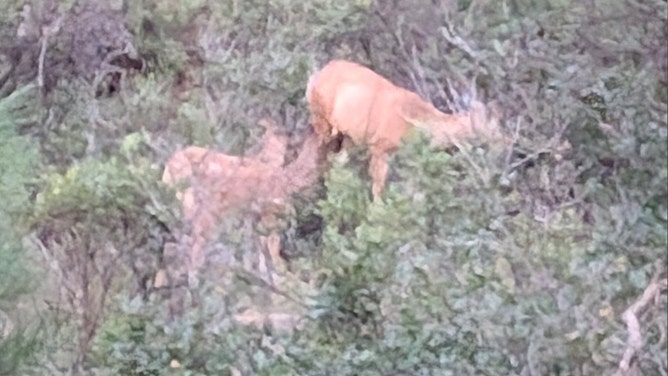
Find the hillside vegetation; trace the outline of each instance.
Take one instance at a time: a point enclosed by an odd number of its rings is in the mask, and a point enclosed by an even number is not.
[[[668,4],[661,0],[376,0],[114,1],[0,0],[0,111],[0,375],[534,375],[668,375],[668,285]],[[274,120],[287,140],[286,167],[298,158],[310,133],[309,114],[304,96],[309,76],[334,58],[362,63],[448,112],[464,110],[473,98],[483,101],[500,116],[502,130],[515,141],[505,150],[474,142],[457,150],[431,147],[428,139],[413,131],[393,157],[383,200],[372,201],[367,149],[355,146],[339,153],[330,152],[318,182],[294,194],[273,221],[286,264],[264,274],[261,237],[269,232],[253,207],[231,211],[218,224],[218,237],[206,247],[210,258],[194,279],[185,272],[190,226],[172,189],[160,181],[165,163],[173,153],[192,144],[232,155],[257,155],[263,140],[262,117]]]

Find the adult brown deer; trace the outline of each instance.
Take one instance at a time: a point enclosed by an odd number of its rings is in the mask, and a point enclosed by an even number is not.
[[[342,60],[333,60],[309,78],[306,95],[313,126],[323,143],[327,143],[340,133],[347,136],[356,144],[367,144],[370,151],[370,174],[373,180],[372,189],[374,200],[379,197],[383,189],[388,171],[388,153],[396,150],[409,127],[413,126],[430,134],[433,145],[460,145],[461,141],[473,138],[508,141],[499,130],[498,119],[489,115],[486,106],[476,100],[471,103],[469,112],[457,114],[444,114],[415,93],[395,85],[387,79],[359,64]]]
[[[258,216],[258,221],[270,229],[270,235],[261,237],[262,243],[267,246],[273,263],[279,262],[280,244],[274,224],[277,215],[288,202],[290,196],[315,183],[319,177],[320,145],[318,137],[313,133],[307,138],[296,159],[284,167],[284,159],[287,139],[276,133],[277,125],[270,120],[263,120],[259,123],[266,128],[261,151],[254,156],[233,156],[213,151],[205,148],[192,146],[177,152],[167,161],[162,179],[164,183],[177,188],[177,197],[182,203],[185,219],[191,223],[192,231],[192,245],[190,256],[189,272],[193,272],[204,264],[203,248],[212,237],[216,224],[226,215],[238,210],[253,210]]]

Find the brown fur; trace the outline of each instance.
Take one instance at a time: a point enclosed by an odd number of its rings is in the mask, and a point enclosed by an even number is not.
[[[370,171],[373,181],[373,195],[376,200],[382,191],[388,170],[387,154],[397,149],[409,126],[413,125],[431,135],[433,145],[457,144],[462,140],[478,137],[489,139],[505,139],[498,130],[498,121],[489,117],[485,106],[479,102],[472,102],[470,112],[453,115],[442,113],[430,103],[420,98],[417,94],[398,86],[364,66],[344,60],[334,60],[310,77],[306,93],[313,126],[323,143],[327,143],[339,134],[347,135],[355,144],[367,144],[371,153]]]
[[[192,248],[190,258],[191,264],[189,270],[193,271],[204,264],[203,247],[213,234],[214,226],[225,215],[236,209],[252,209],[259,214],[259,221],[271,230],[275,230],[276,216],[288,202],[291,195],[315,183],[319,175],[320,147],[319,139],[313,134],[307,138],[297,158],[287,166],[283,166],[287,139],[275,133],[276,124],[264,119],[261,123],[267,130],[263,139],[262,152],[253,156],[231,156],[200,147],[192,146],[177,152],[167,161],[162,178],[163,182],[176,188],[178,199],[182,202],[185,218],[192,223]],[[269,246],[272,260],[277,262],[280,251],[277,240],[277,234],[273,232],[268,236],[261,239],[262,243]]]

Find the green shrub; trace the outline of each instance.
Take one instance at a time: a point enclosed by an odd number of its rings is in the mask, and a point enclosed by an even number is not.
[[[32,285],[26,255],[39,254],[46,284],[34,296],[60,296],[43,312],[48,333],[37,364],[27,363],[33,344],[30,330],[0,338],[0,372],[165,375],[171,374],[350,375],[425,374],[613,374],[630,342],[622,316],[650,284],[665,280],[668,242],[668,174],[666,2],[470,1],[434,5],[412,0],[338,2],[334,0],[213,2],[111,2],[108,9],[66,1],[57,10],[69,12],[62,30],[45,45],[45,86],[38,91],[21,84],[37,77],[43,24],[52,15],[47,4],[33,4],[36,18],[24,21],[11,1],[0,23],[4,40],[0,53],[1,94],[14,93],[0,100],[0,195],[7,200],[0,210],[0,312],[10,313]],[[295,332],[234,326],[229,317],[250,304],[258,289],[269,294],[267,286],[221,262],[204,271],[199,285],[186,289],[175,282],[157,290],[151,285],[158,270],[181,265],[166,254],[165,244],[181,240],[173,195],[159,183],[162,162],[182,145],[204,145],[237,155],[254,151],[261,134],[256,120],[266,115],[279,122],[295,147],[309,126],[303,97],[308,75],[334,57],[358,60],[448,110],[464,107],[474,93],[501,113],[503,126],[517,141],[508,155],[476,144],[452,154],[430,149],[425,140],[410,138],[391,160],[391,171],[382,202],[371,202],[365,150],[349,150],[349,158],[332,157],[319,200],[306,196],[294,208],[285,236],[296,250],[289,268],[308,289],[293,281],[281,287],[310,312]],[[642,344],[631,367],[639,374],[665,374],[666,293],[661,293],[638,313]],[[230,219],[215,247],[245,258],[257,249],[243,214]],[[116,39],[134,45],[143,64],[140,70],[119,64],[120,71],[103,76],[107,91],[90,85],[106,68],[94,64],[119,47]],[[196,305],[175,316],[172,293]],[[35,40],[13,40],[20,24],[33,27]],[[40,252],[26,253],[25,221]],[[321,236],[311,229],[305,241],[300,220],[322,225]]]
[[[534,373],[578,374],[582,366],[601,374],[615,370],[620,348],[617,341],[625,337],[624,329],[610,317],[613,311],[626,309],[628,299],[644,289],[651,275],[662,272],[661,263],[649,262],[632,266],[623,247],[628,245],[616,238],[618,248],[599,253],[597,227],[585,223],[575,210],[566,208],[542,223],[512,211],[521,203],[516,194],[505,194],[496,183],[483,184],[472,163],[501,175],[489,153],[450,156],[429,150],[425,142],[406,144],[394,160],[398,183],[391,183],[383,203],[357,206],[355,225],[340,226],[347,207],[338,205],[340,197],[360,195],[359,179],[338,164],[332,168],[328,182],[328,199],[322,204],[325,223],[325,250],[321,266],[326,272],[310,315],[313,321],[307,332],[300,335],[293,362],[288,364],[303,373],[324,374],[335,369],[337,374],[383,374],[390,372],[457,374],[492,373],[520,374],[524,368]],[[647,258],[657,261],[665,257],[663,238],[658,238],[655,247],[644,247]],[[643,368],[653,373],[663,366],[658,351],[646,358]],[[646,340],[653,348],[659,339],[652,335]],[[654,321],[649,326],[664,325]],[[327,209],[339,206],[341,211]],[[659,318],[658,310],[651,320]]]
[[[20,370],[23,364],[34,360],[33,356],[40,344],[38,320],[33,317],[34,322],[27,318],[33,314],[31,304],[23,300],[38,287],[29,263],[22,240],[27,232],[22,220],[26,209],[30,204],[30,187],[34,182],[39,164],[38,150],[33,146],[29,138],[18,134],[19,127],[30,121],[33,114],[29,110],[35,91],[34,86],[27,86],[16,91],[9,96],[0,100],[0,195],[3,199],[3,204],[0,208],[0,290],[0,355],[0,374],[14,374]],[[16,305],[18,301],[23,301],[22,307]]]

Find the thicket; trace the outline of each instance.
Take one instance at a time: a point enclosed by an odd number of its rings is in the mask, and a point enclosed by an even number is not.
[[[111,1],[1,1],[0,25],[0,355],[0,375],[470,375],[667,375],[668,147],[668,5],[660,0],[370,1]],[[258,252],[254,232],[242,213],[222,224],[220,239],[212,245],[215,256],[195,286],[182,278],[180,243],[188,229],[171,190],[159,183],[163,165],[171,154],[185,145],[203,145],[231,154],[252,153],[261,136],[260,117],[276,119],[290,139],[293,159],[310,125],[303,95],[309,74],[335,57],[359,61],[449,111],[461,108],[474,95],[500,112],[504,131],[516,140],[510,151],[474,144],[455,152],[435,149],[414,133],[392,158],[388,187],[381,202],[371,203],[366,151],[358,147],[331,157],[320,185],[294,201],[284,219],[282,238],[292,276],[273,289],[254,274],[247,259]],[[242,326],[230,319],[247,307],[281,308],[301,317],[296,328]]]

